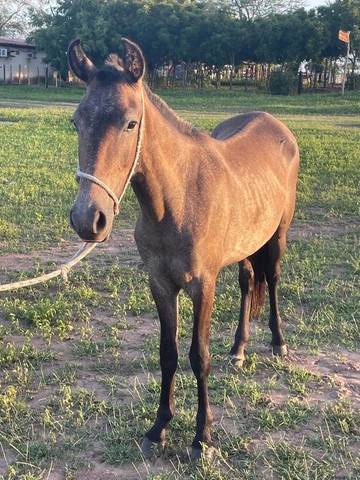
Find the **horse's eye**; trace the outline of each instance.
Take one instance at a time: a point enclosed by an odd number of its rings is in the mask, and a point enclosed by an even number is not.
[[[78,130],[78,128],[76,122],[72,119],[70,120],[76,130],[77,132]]]
[[[129,123],[127,127],[127,130],[131,130],[134,129],[137,123],[136,121],[133,121],[129,122]]]

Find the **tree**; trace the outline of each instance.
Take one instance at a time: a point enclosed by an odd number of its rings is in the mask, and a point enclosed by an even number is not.
[[[106,11],[106,3],[95,0],[61,0],[57,8],[54,8],[50,13],[42,12],[42,14],[33,15],[33,23],[34,29],[29,38],[35,42],[38,48],[44,51],[46,55],[45,61],[50,64],[53,68],[60,72],[61,78],[67,79],[68,67],[66,53],[70,41],[77,37],[81,37],[83,44],[89,55],[95,63],[103,61],[108,52],[106,39],[112,38],[108,27]]]
[[[264,17],[274,14],[285,14],[305,6],[305,0],[226,0],[233,10],[235,15],[240,19],[245,20],[253,20],[257,18]],[[219,3],[223,3],[221,0]]]
[[[24,35],[28,32],[29,26],[29,9],[37,7],[37,9],[41,8],[41,4],[37,4],[37,2],[33,0],[0,0],[0,36],[8,36],[13,37],[19,35]]]
[[[337,39],[338,28],[350,30],[353,50],[352,62],[355,66],[355,53],[360,51],[359,38],[359,0],[337,0],[331,5],[310,11],[300,8],[293,10],[295,3],[270,0],[236,0],[245,13],[235,13],[233,1],[207,0],[56,0],[58,5],[49,11],[43,11],[33,15],[33,32],[31,37],[46,54],[46,59],[65,79],[68,71],[66,55],[67,46],[73,38],[80,37],[87,52],[94,63],[101,64],[109,53],[119,53],[121,46],[121,37],[125,36],[139,43],[146,57],[149,73],[154,72],[165,63],[174,66],[183,63],[183,80],[185,85],[189,66],[196,63],[200,73],[204,66],[219,73],[225,65],[230,66],[230,73],[238,62],[248,60],[262,64],[264,73],[268,74],[270,64],[280,64],[287,70],[297,70],[301,62],[305,60],[320,64],[323,58],[339,58],[345,46]],[[270,13],[281,8],[292,10],[285,13]]]
[[[285,69],[297,72],[301,61],[319,58],[322,49],[326,42],[326,38],[322,31],[321,25],[317,18],[312,12],[307,12],[302,8],[286,15],[271,15],[267,17],[258,19],[254,22],[253,35],[252,39],[253,45],[254,56],[253,60],[257,62],[268,62],[282,65]]]

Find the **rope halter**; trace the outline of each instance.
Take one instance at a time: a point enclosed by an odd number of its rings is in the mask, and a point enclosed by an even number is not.
[[[145,113],[144,96],[142,90],[142,116],[139,123],[139,130],[135,154],[134,160],[133,162],[122,191],[119,197],[115,194],[111,188],[98,178],[90,174],[80,171],[79,162],[75,176],[75,180],[79,181],[81,177],[87,179],[98,185],[105,190],[107,194],[111,197],[114,203],[114,214],[115,216],[119,213],[120,209],[120,204],[126,192],[128,186],[139,162],[142,144],[144,130],[145,118]]]

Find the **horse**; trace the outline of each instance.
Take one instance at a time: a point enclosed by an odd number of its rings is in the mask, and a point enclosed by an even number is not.
[[[238,262],[241,299],[239,319],[234,342],[229,355],[235,365],[241,367],[245,358],[245,350],[249,337],[249,319],[264,301],[265,282],[268,286],[270,306],[269,326],[272,333],[272,354],[284,357],[287,353],[277,295],[281,260],[286,244],[286,234],[294,213],[299,156],[297,142],[288,127],[266,112],[253,112],[235,116],[218,124],[211,136],[194,128],[176,115],[160,97],[153,93],[144,81],[145,61],[140,47],[128,39],[122,38],[123,55],[111,54],[99,70],[83,51],[79,38],[70,43],[67,55],[71,72],[86,84],[86,93],[72,117],[78,133],[78,191],[70,213],[70,224],[84,242],[102,242],[108,239],[126,187],[130,184],[141,207],[134,234],[140,256],[148,272],[150,289],[156,305],[160,324],[160,365],[162,374],[160,400],[155,421],[142,440],[141,449],[146,458],[161,454],[165,445],[166,429],[174,414],[174,387],[178,356],[178,296],[181,289],[190,297],[193,307],[193,331],[189,357],[191,366],[197,381],[198,401],[196,431],[191,450],[191,459],[209,455],[213,449],[211,435],[212,414],[208,396],[208,378],[210,370],[209,335],[216,280],[220,270],[228,265]]]

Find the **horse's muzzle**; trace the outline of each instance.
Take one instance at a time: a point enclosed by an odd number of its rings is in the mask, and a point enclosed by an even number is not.
[[[75,203],[70,212],[70,222],[71,226],[83,241],[88,242],[102,242],[108,239],[111,231],[114,215],[102,211],[94,206],[92,206],[83,211],[77,207]]]

